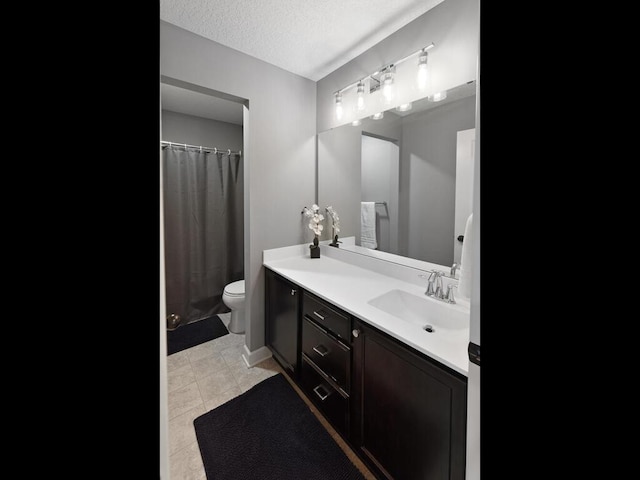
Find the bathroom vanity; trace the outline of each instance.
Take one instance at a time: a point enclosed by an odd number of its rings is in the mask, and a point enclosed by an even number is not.
[[[263,263],[266,268],[266,344],[286,372],[379,479],[437,480],[463,480],[465,476],[467,379],[468,307],[464,303],[451,305],[424,296],[427,272],[341,251],[336,248],[322,246],[322,258],[310,259],[307,245],[265,251]],[[415,298],[416,306],[405,310],[401,303]],[[420,324],[423,318],[432,324],[433,331],[429,332]],[[424,310],[424,314],[412,319],[416,308]]]

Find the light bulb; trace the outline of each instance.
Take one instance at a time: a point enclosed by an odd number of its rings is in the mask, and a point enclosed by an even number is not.
[[[384,117],[384,113],[383,112],[379,112],[375,114],[371,117],[371,118],[375,120],[378,120],[383,118]]]
[[[354,120],[351,124],[353,126],[360,126],[362,122],[360,121],[362,120],[356,119],[358,120]]]
[[[401,106],[396,107],[398,111],[402,111],[402,112],[411,110],[412,108],[412,103],[408,103],[404,104],[399,105]]]
[[[427,84],[428,78],[428,74],[427,63],[428,53],[423,50],[419,57],[418,69],[417,78],[417,82],[419,89],[425,89]]]
[[[357,86],[357,109],[360,110],[364,110],[365,106],[364,97],[364,82],[360,81]]]
[[[382,93],[386,103],[388,103],[392,100],[394,96],[393,77],[393,73],[389,72],[383,76],[382,85],[383,83]]]
[[[340,93],[337,93],[335,102],[336,104],[336,118],[341,121],[343,114],[342,97]]]

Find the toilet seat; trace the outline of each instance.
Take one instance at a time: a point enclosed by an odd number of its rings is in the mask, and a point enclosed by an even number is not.
[[[224,294],[230,297],[243,297],[245,294],[245,280],[240,280],[231,283],[227,285],[224,289]]]

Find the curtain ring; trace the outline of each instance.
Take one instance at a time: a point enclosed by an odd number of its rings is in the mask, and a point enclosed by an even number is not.
[[[231,155],[231,151],[232,150],[228,149],[228,155]]]
[[[200,147],[200,151],[202,154],[202,150],[203,148],[201,145]]]
[[[217,154],[217,147],[214,147],[214,154]]]

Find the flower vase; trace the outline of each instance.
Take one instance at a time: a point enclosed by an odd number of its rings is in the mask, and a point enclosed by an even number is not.
[[[315,236],[313,240],[313,244],[309,246],[310,250],[310,257],[313,258],[320,258],[320,247],[318,243],[318,236]]]
[[[328,245],[339,248],[338,236],[336,232],[335,227],[332,227],[332,231],[333,235],[332,234],[333,241]]]

